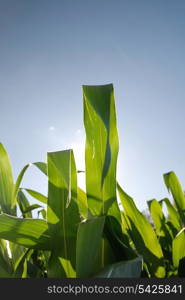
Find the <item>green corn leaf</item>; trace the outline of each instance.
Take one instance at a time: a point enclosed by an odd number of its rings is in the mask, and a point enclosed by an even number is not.
[[[23,212],[30,206],[30,204],[27,198],[23,192],[22,189],[19,189],[17,196],[17,202],[21,211],[23,217],[26,218],[32,218],[32,214],[31,211],[30,211],[26,213]]]
[[[0,239],[0,252],[1,260],[3,260],[7,265],[10,273],[13,269],[12,268],[12,259],[11,261],[8,249],[8,244],[9,242],[3,239]],[[0,265],[1,267],[1,263]]]
[[[122,228],[123,233],[126,235],[127,235],[130,229],[130,224],[128,218],[125,213],[125,212],[122,211],[121,214]]]
[[[179,261],[185,257],[185,228],[183,228],[176,236],[173,241],[172,249],[173,263],[176,268],[178,268],[179,264]]]
[[[33,251],[32,249],[28,249],[24,251],[19,257],[16,262],[15,267],[15,268],[13,276],[15,278],[27,278],[27,259],[28,261]]]
[[[121,212],[117,202],[117,200],[113,202],[108,211],[107,215],[110,216],[115,217],[120,224],[120,225],[122,224],[121,217]]]
[[[99,278],[97,277],[108,278],[139,278],[141,274],[142,268],[142,259],[143,258],[139,257],[132,260],[124,261],[123,261],[110,265],[106,266],[100,273],[93,277]]]
[[[7,241],[9,246],[9,249],[11,253],[11,263],[14,270],[15,270],[17,263],[19,260],[21,256],[23,256],[26,251],[26,250],[23,246],[13,243],[9,241]]]
[[[68,260],[66,259],[66,255],[63,255],[63,250],[62,253],[60,249],[54,249],[51,253],[48,264],[48,273],[47,273],[49,278],[75,278],[76,276],[76,270],[75,268],[72,260]],[[74,240],[70,243],[71,247],[72,248],[68,248],[68,252],[67,255],[68,257],[72,257],[74,254],[74,250],[77,250],[74,248]]]
[[[26,189],[24,188],[25,191],[34,198],[39,201],[45,204],[47,204],[48,199],[47,198],[47,197],[39,192],[36,191],[31,189]]]
[[[80,221],[80,215],[77,203],[77,175],[73,152],[72,150],[68,150],[62,151],[48,153],[48,178],[49,182],[48,189],[48,196],[47,219],[49,226],[49,231],[52,238],[52,243],[57,252],[51,255],[50,264],[52,267],[58,263],[55,276],[58,277],[75,277],[76,259],[76,242],[78,225]]]
[[[34,205],[31,205],[24,210],[23,213],[24,214],[28,213],[29,212],[42,207],[43,206],[41,206],[37,204],[32,204]]]
[[[153,220],[155,226],[156,232],[158,236],[165,236],[164,229],[165,223],[165,219],[160,203],[155,199],[148,201],[147,202],[151,216]]]
[[[75,273],[74,266],[71,265],[70,261],[66,261],[66,259],[62,257],[61,251],[57,249],[54,249],[51,253],[47,266],[47,276],[50,278],[62,278],[71,277],[71,278],[75,277]]]
[[[114,263],[116,260],[114,252],[111,244],[108,238],[105,236],[104,231],[105,216],[101,217],[96,217],[90,216],[89,219],[83,221],[79,226],[77,240],[77,277],[89,277],[96,273],[106,265]],[[92,257],[92,263],[89,262],[88,257]],[[93,240],[93,247],[92,244],[92,238]],[[86,252],[87,250],[87,254],[85,254]],[[91,242],[91,247],[90,245]],[[80,251],[81,248],[81,253]],[[87,262],[88,259],[88,264]]]
[[[127,233],[122,231],[122,229],[121,225],[114,216],[106,216],[106,220],[104,229],[104,233],[108,240],[113,251],[117,261],[126,260],[127,260],[137,257],[136,253],[131,247],[129,243],[129,239]]]
[[[88,209],[87,198],[86,194],[82,189],[78,187],[78,197],[77,195],[78,200],[78,204],[80,213],[84,219],[87,219],[88,217]]]
[[[162,208],[162,203],[159,202],[155,199],[148,201],[148,205],[151,216],[153,220],[157,236],[160,237],[164,237],[165,239],[165,243],[171,243],[171,239],[166,222],[166,219],[163,213]]]
[[[16,271],[13,275],[14,278],[27,278],[27,263],[26,259],[23,259],[20,263],[20,265],[19,265],[17,270]]]
[[[39,219],[24,219],[11,216],[5,214],[1,214],[0,217],[0,239],[5,239],[17,244],[22,245],[28,248],[33,248],[37,249],[50,250],[52,246],[50,242],[50,236],[48,230],[48,226],[46,222],[46,221]]]
[[[120,211],[117,201],[115,201],[109,209],[108,214],[108,216],[106,216],[106,222],[104,231],[109,241],[112,248],[117,259],[117,261],[125,260],[129,260],[134,258],[137,256],[135,251],[134,250],[131,246],[126,224],[125,225],[126,220],[126,216],[123,211]]]
[[[23,167],[23,168],[19,174],[15,184],[14,191],[14,198],[16,202],[16,199],[20,186],[21,183],[24,175],[26,171],[31,164],[27,164],[27,165]]]
[[[76,265],[77,273],[77,277],[90,277],[96,272],[97,272],[96,268],[96,264],[100,250],[102,246],[102,238],[104,225],[105,221],[105,217],[103,216],[101,217],[95,217],[79,224],[77,238],[77,244],[76,257],[77,267]],[[104,258],[102,254],[102,262],[99,266],[99,270],[100,269],[104,266]]]
[[[15,207],[14,188],[14,184],[11,166],[8,154],[2,144],[0,142],[0,204],[2,212],[9,214],[15,215]]]
[[[163,175],[164,179],[164,181],[168,190],[169,191],[170,191],[172,195],[181,218],[182,223],[185,224],[185,198],[184,193],[181,186],[179,181],[175,173],[174,172],[170,172]]]
[[[130,235],[132,239],[139,254],[143,256],[145,262],[147,262],[151,276],[158,277],[164,277],[165,275],[164,260],[162,250],[155,233],[151,225],[147,219],[142,214],[137,208],[132,198],[125,193],[118,184],[118,190],[121,201],[126,214],[129,220],[130,228]]]
[[[179,260],[178,273],[178,277],[182,277],[185,278],[185,256]]]
[[[7,241],[2,239],[0,239],[0,252],[3,257],[5,261],[9,262],[9,257],[7,247]]]
[[[118,137],[116,123],[116,119],[114,97],[113,87],[112,83],[107,85],[99,86],[83,86],[84,114],[84,122],[86,134],[86,147],[85,152],[86,174],[86,186],[88,205],[91,212],[95,215],[105,214],[111,205],[116,199],[116,169],[118,150]]]
[[[47,164],[43,162],[34,162],[36,163],[32,163],[32,165],[36,166],[39,170],[47,176]]]
[[[5,259],[0,250],[0,278],[8,278],[12,277],[13,269],[11,267],[10,263],[6,260]]]
[[[40,215],[41,214],[43,219],[46,219],[46,209],[42,209],[38,211],[38,218]]]
[[[162,210],[162,204],[161,204],[155,199],[148,201],[149,210],[154,223],[155,228],[157,236],[158,236],[161,247],[166,250],[170,252],[171,252],[172,237],[171,236],[167,226],[165,217]]]
[[[168,214],[168,219],[175,228],[177,231],[178,233],[181,229],[181,224],[180,217],[175,207],[173,206],[168,198],[165,198],[161,200],[162,203],[166,203],[165,204],[167,208]]]
[[[101,242],[101,247],[99,249],[99,253],[97,257],[97,259],[95,265],[97,271],[96,273],[100,271],[100,269],[104,268],[107,264],[108,265],[112,264],[116,262],[116,256],[111,244],[109,240],[103,232],[103,234]]]

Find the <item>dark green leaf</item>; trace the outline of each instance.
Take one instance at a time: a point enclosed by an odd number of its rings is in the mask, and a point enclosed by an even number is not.
[[[41,206],[36,204],[32,204],[34,205],[31,205],[24,210],[23,213],[24,214],[36,209],[43,207]]]
[[[39,170],[47,176],[47,164],[43,162],[34,162],[36,163],[32,163],[32,165],[36,166]]]
[[[139,278],[141,274],[142,268],[142,259],[143,258],[139,257],[132,260],[124,261],[113,264],[105,267],[100,273],[93,277],[112,278]]]
[[[23,212],[30,206],[30,204],[27,198],[23,192],[22,189],[19,189],[19,191],[17,195],[17,201],[20,209],[24,218],[32,218],[32,214],[31,211],[30,211],[26,213]]]
[[[105,217],[103,216],[101,217],[96,217],[86,221],[79,224],[77,239],[76,261],[77,263],[77,277],[83,277],[83,278],[92,276],[97,270],[95,270],[95,266],[99,253],[100,250],[101,252],[102,243],[103,227],[104,229]],[[104,265],[104,252],[102,252],[102,258],[99,267],[100,270]]]

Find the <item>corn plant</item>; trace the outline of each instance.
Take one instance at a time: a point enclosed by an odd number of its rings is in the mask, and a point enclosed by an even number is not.
[[[32,219],[32,210],[41,206],[37,205],[30,205],[28,200],[21,190],[20,185],[25,172],[29,166],[29,164],[24,167],[21,171],[15,183],[13,178],[12,171],[9,158],[7,153],[5,149],[1,143],[0,146],[0,207],[2,215],[2,222],[4,216],[16,217],[17,213],[17,209],[19,206],[23,218],[27,217]],[[33,252],[32,250],[29,250],[19,244],[4,240],[1,235],[0,244],[0,277],[25,277],[27,274],[27,267],[26,260],[30,257]],[[1,225],[1,229],[3,232],[3,222]],[[4,233],[6,236],[6,228]],[[13,230],[13,228],[10,229]]]
[[[48,178],[48,193],[47,197],[29,188],[20,187],[23,176],[29,165],[24,167],[14,185],[10,163],[7,153],[3,146],[0,147],[0,247],[0,277],[56,277],[60,278],[85,277],[157,277],[184,276],[185,239],[184,222],[185,197],[176,175],[172,172],[164,175],[165,184],[173,196],[174,204],[167,198],[158,201],[154,199],[148,202],[149,210],[153,221],[152,225],[139,210],[131,197],[127,195],[118,183],[116,177],[117,159],[119,147],[113,84],[100,86],[83,86],[84,123],[86,135],[85,162],[86,192],[78,187],[77,176],[74,154],[72,149],[47,153],[47,163],[39,162],[33,164]],[[37,204],[30,205],[25,192],[41,202],[42,206]],[[12,250],[12,259],[7,254],[7,240]],[[32,218],[33,209],[39,209],[38,218]],[[17,206],[21,210],[22,216],[16,217]],[[163,212],[163,205],[167,205],[168,217]],[[121,201],[122,207],[118,206],[118,196]]]

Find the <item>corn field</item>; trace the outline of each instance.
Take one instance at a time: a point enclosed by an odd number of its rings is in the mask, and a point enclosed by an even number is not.
[[[76,169],[74,154],[72,149],[47,153],[47,162],[39,162],[31,163],[48,179],[48,192],[47,197],[41,193],[30,188],[22,188],[21,183],[25,173],[30,166],[28,163],[21,171],[18,178],[14,180],[8,154],[3,145],[0,143],[0,277],[11,278],[38,278],[42,277],[57,278],[76,278],[99,277],[107,278],[154,277],[162,278],[179,277],[185,277],[185,199],[184,192],[175,173],[171,172],[162,175],[167,189],[167,197],[159,201],[155,199],[147,202],[152,222],[137,208],[134,201],[121,187],[116,178],[117,161],[119,146],[113,84],[99,86],[83,86],[83,96],[84,124],[86,136],[84,176],[86,180],[86,192],[78,187],[77,179],[79,170]],[[36,199],[40,204],[29,204],[28,195]],[[33,212],[36,208],[39,217],[33,217]],[[173,201],[168,200],[168,192],[173,197]]]

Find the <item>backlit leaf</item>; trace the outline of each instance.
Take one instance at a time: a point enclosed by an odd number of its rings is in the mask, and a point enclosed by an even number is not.
[[[165,277],[165,271],[163,253],[161,247],[159,243],[156,235],[150,223],[144,216],[137,208],[132,198],[125,193],[118,184],[118,190],[123,207],[127,216],[129,220],[130,232],[129,232],[132,239],[139,254],[142,255],[145,261],[148,265],[149,271],[150,269],[151,276],[158,277]]]
[[[38,249],[49,250],[51,249],[50,236],[48,230],[48,226],[46,222],[46,221],[39,219],[24,219],[11,216],[5,214],[1,214],[0,217],[0,239],[5,239],[18,244],[24,246],[28,248],[33,248]]]
[[[91,212],[95,215],[105,214],[116,199],[116,169],[118,150],[118,137],[116,123],[116,119],[114,97],[113,87],[112,83],[107,85],[99,86],[83,86],[84,114],[84,122],[86,134],[86,147],[85,152],[86,174],[86,186],[88,205]]]

